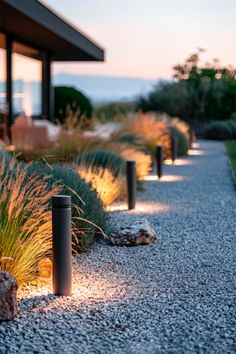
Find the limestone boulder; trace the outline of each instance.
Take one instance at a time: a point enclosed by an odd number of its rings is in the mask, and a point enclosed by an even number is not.
[[[0,321],[4,321],[11,320],[15,317],[18,312],[17,296],[16,298],[16,296],[18,287],[16,279],[9,273],[5,271],[0,270]]]
[[[146,245],[154,243],[156,241],[157,237],[155,232],[151,225],[147,219],[140,219],[132,224],[124,227],[120,227],[120,229],[109,237],[110,239],[111,244],[115,246],[131,246]]]

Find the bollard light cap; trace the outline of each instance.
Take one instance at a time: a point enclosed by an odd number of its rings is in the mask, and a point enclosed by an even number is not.
[[[136,163],[136,161],[134,160],[128,160],[126,161],[127,165],[135,165]]]
[[[56,195],[52,196],[52,206],[55,207],[67,207],[71,205],[71,196],[63,195]]]

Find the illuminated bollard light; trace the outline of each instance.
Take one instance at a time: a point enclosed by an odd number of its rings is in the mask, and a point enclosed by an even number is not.
[[[176,159],[177,153],[177,143],[175,138],[173,137],[171,137],[171,157],[172,163],[174,163]]]
[[[56,195],[52,197],[52,239],[53,261],[53,294],[59,295],[70,296],[72,293],[72,251],[71,228],[71,197],[64,195]]]
[[[127,161],[126,169],[127,179],[127,199],[128,209],[135,209],[136,201],[136,162],[134,161]]]
[[[163,162],[164,150],[162,146],[158,145],[156,148],[156,160],[157,172],[157,176],[159,180],[162,177],[163,173]]]

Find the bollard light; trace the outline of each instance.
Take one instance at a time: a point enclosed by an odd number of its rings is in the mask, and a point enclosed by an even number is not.
[[[156,148],[156,159],[157,175],[158,179],[160,179],[162,177],[163,173],[163,162],[164,150],[162,146],[158,145]]]
[[[127,161],[126,169],[127,177],[127,199],[128,209],[135,209],[136,201],[136,162],[134,161]]]
[[[53,261],[53,294],[59,295],[70,296],[72,293],[72,251],[71,228],[71,197],[64,195],[56,195],[52,197],[52,239]]]
[[[173,165],[176,159],[177,153],[177,143],[175,138],[173,137],[171,137],[171,158]]]

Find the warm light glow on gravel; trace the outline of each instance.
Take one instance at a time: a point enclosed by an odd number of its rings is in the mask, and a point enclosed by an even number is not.
[[[158,179],[159,178],[155,175],[150,175],[143,177],[142,180],[147,181],[157,181]]]
[[[166,159],[164,162],[165,165],[182,166],[187,165],[191,165],[193,162],[191,160],[185,159],[178,159],[180,158],[176,159],[174,163],[173,163],[171,159]]]
[[[159,180],[158,177],[154,175],[149,175],[151,176],[146,176],[141,180],[148,181],[153,181],[166,182],[170,182],[183,181],[185,178],[183,176],[177,175],[163,175]]]
[[[195,156],[206,155],[206,152],[202,150],[196,150],[198,149],[194,150],[190,149],[188,152],[188,155],[191,156]]]
[[[121,203],[110,206],[107,209],[107,211],[111,212],[122,211],[126,211],[131,214],[152,214],[156,213],[165,212],[169,210],[170,208],[170,206],[163,204],[152,202],[140,201],[136,203],[136,208],[131,210],[128,210],[126,203]]]
[[[80,268],[78,260],[73,259],[73,281],[72,296],[70,297],[52,297],[52,291],[51,280],[44,284],[30,285],[18,291],[18,300],[31,299],[39,299],[46,296],[48,302],[47,306],[48,310],[58,306],[58,311],[60,311],[60,303],[64,301],[65,298],[67,298],[66,302],[71,301],[76,298],[76,304],[79,305],[83,303],[105,302],[111,300],[119,300],[128,296],[126,286],[127,280],[126,276],[117,275],[117,265],[114,263],[108,262],[102,266],[106,271],[106,275],[99,274],[95,271],[85,271]],[[40,305],[33,311],[41,311],[41,307]],[[48,296],[50,297],[50,302],[49,300]]]
[[[192,148],[199,148],[200,146],[200,144],[198,143],[192,143]]]
[[[187,179],[183,176],[177,175],[164,175],[160,180],[160,182],[175,182],[184,181],[182,180]]]

